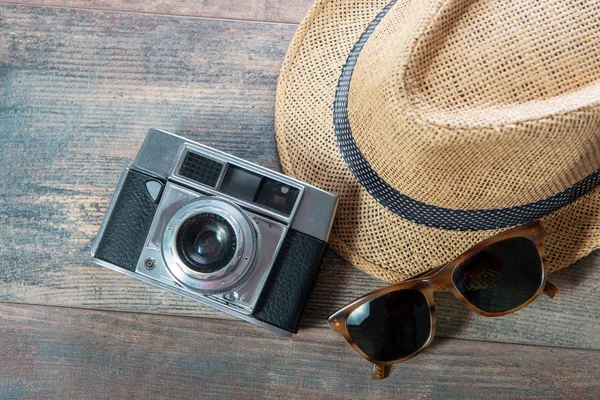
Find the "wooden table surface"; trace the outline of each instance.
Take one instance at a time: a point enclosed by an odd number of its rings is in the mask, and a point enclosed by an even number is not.
[[[438,334],[433,346],[421,355],[392,369],[389,379],[372,382],[369,365],[327,328],[325,318],[340,306],[385,284],[353,268],[332,252],[328,253],[300,330],[293,338],[283,338],[196,303],[91,264],[88,254],[122,169],[133,159],[149,127],[161,128],[280,171],[273,131],[274,94],[280,65],[296,27],[310,6],[309,0],[207,0],[197,3],[190,0],[127,1],[109,0],[19,0],[0,3],[0,398],[338,398],[600,398],[600,251],[549,277],[561,287],[556,299],[540,298],[532,306],[513,315],[490,320],[470,312],[448,293],[436,295]]]

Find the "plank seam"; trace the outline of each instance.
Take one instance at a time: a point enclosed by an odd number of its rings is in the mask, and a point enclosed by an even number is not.
[[[72,310],[79,312],[88,312],[97,313],[141,315],[151,317],[157,316],[161,317],[170,318],[202,319],[220,323],[224,321],[229,321],[226,323],[241,324],[247,325],[245,322],[232,319],[224,319],[208,317],[196,317],[180,315],[155,314],[115,310],[109,310],[93,309],[53,305],[35,304],[12,302],[0,301],[0,307],[4,305],[20,307],[29,307],[50,308]],[[554,346],[531,343],[513,342],[507,342],[488,340],[470,339],[442,336],[436,336],[437,339],[441,339],[471,342],[490,343],[504,345],[526,346],[553,349],[559,349],[581,351],[591,351],[600,353],[600,349],[588,348],[582,348],[566,346]],[[325,331],[330,331],[325,327],[310,327],[307,329],[319,329]],[[303,326],[300,327],[299,335],[302,335]],[[269,338],[269,334],[265,332],[265,338]],[[434,338],[433,346],[436,346]],[[335,333],[331,332],[332,336]]]
[[[81,11],[101,12],[122,14],[143,15],[162,17],[179,18],[186,18],[206,20],[226,22],[240,22],[275,25],[293,26],[297,26],[300,24],[293,22],[260,20],[229,18],[223,18],[203,16],[198,16],[183,14],[164,14],[156,12],[151,12],[133,11],[112,9],[85,7],[63,6],[54,5],[34,4],[6,1],[0,1],[0,6],[13,6],[33,8],[55,9]]]

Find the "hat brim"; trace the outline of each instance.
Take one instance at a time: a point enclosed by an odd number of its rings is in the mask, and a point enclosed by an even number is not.
[[[275,117],[276,138],[282,166],[287,174],[339,195],[340,203],[331,238],[331,247],[352,264],[372,275],[390,282],[397,282],[449,261],[473,245],[504,229],[462,231],[432,228],[409,221],[390,211],[376,201],[358,182],[346,164],[339,150],[333,126],[333,103],[337,81],[350,51],[369,24],[386,5],[387,1],[370,1],[343,3],[327,0],[323,0],[316,3],[299,27],[284,61],[278,84]],[[548,232],[546,243],[546,263],[549,272],[567,266],[600,246],[600,187],[542,218]]]

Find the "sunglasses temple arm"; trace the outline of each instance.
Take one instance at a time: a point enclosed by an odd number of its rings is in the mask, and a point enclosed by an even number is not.
[[[383,365],[374,363],[372,369],[372,379],[384,379],[388,376],[390,367],[388,366]]]
[[[559,287],[549,281],[547,281],[544,288],[544,292],[551,298],[555,298],[553,297],[557,294]]]

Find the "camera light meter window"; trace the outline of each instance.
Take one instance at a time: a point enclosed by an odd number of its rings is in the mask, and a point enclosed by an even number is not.
[[[269,178],[264,178],[258,194],[256,202],[260,204],[285,215],[289,216],[294,206],[299,193],[298,189]]]
[[[236,252],[236,235],[234,229],[226,219],[219,215],[211,213],[201,213],[191,217],[184,222],[179,229],[176,240],[177,252],[184,263],[191,269],[197,272],[204,273],[213,273],[225,267],[230,263]]]

